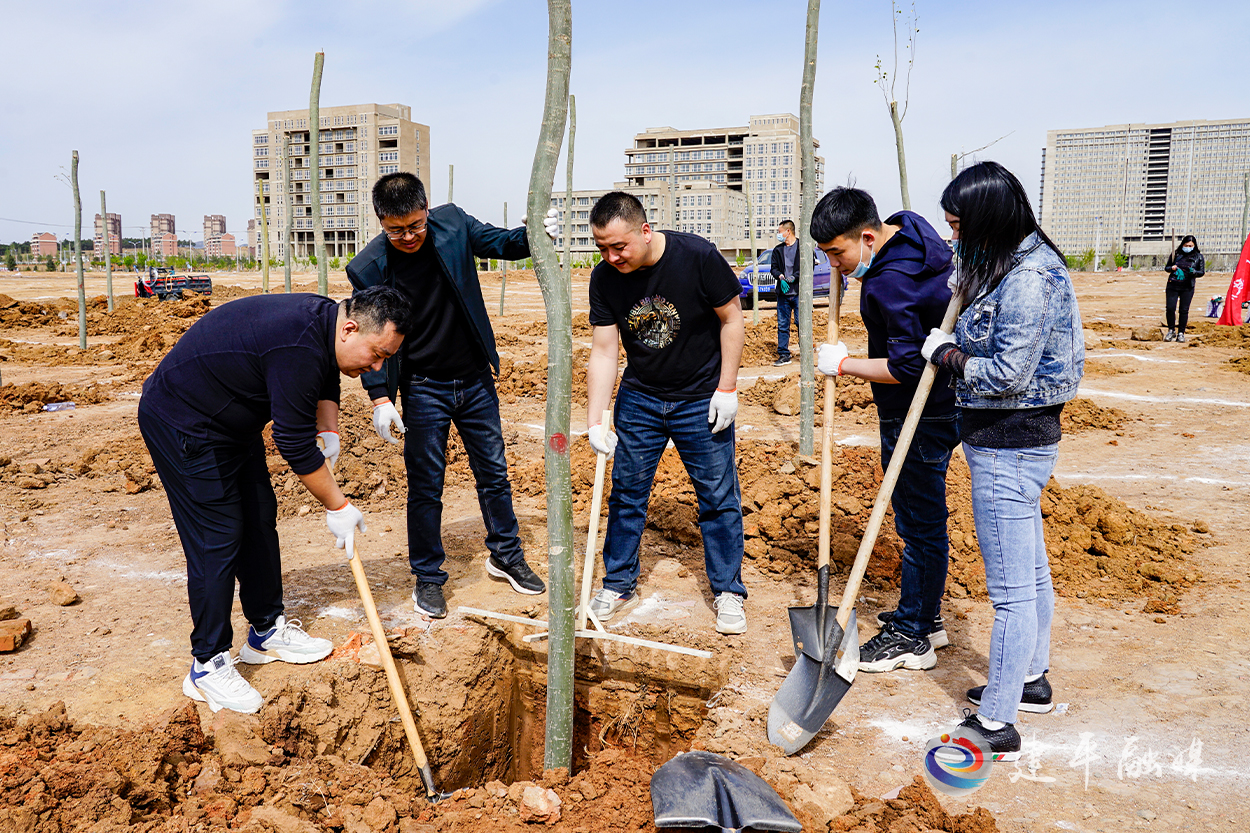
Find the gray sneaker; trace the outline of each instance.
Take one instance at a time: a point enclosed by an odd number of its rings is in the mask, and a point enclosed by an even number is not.
[[[726,592],[717,595],[714,601],[714,607],[717,613],[716,622],[716,631],[723,634],[740,634],[745,632],[747,628],[747,623],[744,611],[744,598],[738,594]]]
[[[591,613],[601,622],[608,621],[623,609],[634,606],[638,601],[636,593],[631,593],[623,595],[607,588],[602,588],[591,601],[589,608]]]

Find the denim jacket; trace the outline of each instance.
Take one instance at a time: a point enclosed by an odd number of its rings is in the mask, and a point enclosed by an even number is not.
[[[1081,320],[1074,289],[1062,259],[1034,233],[1017,248],[1015,266],[995,288],[973,300],[958,319],[955,332],[958,348],[970,356],[956,387],[958,404],[965,408],[1032,408],[1058,404],[1074,398],[1084,370],[1084,343]]]

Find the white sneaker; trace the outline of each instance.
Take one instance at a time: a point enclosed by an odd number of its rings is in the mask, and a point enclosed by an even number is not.
[[[247,641],[240,651],[239,660],[249,664],[264,664],[278,660],[298,664],[304,664],[322,660],[332,652],[333,645],[329,640],[310,636],[302,629],[300,619],[287,621],[284,616],[279,616],[272,629],[260,635],[250,626]]]
[[[624,595],[604,587],[590,602],[589,610],[601,623],[609,620],[624,608],[633,606],[637,601],[637,593],[632,593]]]
[[[740,634],[746,632],[747,624],[743,606],[744,598],[737,594],[726,592],[717,595],[714,601],[714,607],[717,613],[716,628],[717,632],[724,634]]]
[[[204,664],[194,659],[190,671],[184,680],[182,686],[184,694],[194,700],[207,703],[214,713],[224,708],[234,711],[249,714],[258,712],[263,704],[263,698],[238,672],[234,666],[241,660],[231,659],[228,651],[223,651]]]

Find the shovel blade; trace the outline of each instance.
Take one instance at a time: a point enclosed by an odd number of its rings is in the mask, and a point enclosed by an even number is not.
[[[703,751],[692,751],[678,755],[659,768],[652,777],[650,788],[656,827],[715,827],[729,830],[752,829],[800,833],[802,826],[776,792],[762,779],[743,766],[722,756]]]
[[[826,650],[833,652],[842,643],[844,635],[843,630],[836,622],[836,608],[830,607],[826,612],[823,639],[820,633],[818,605],[790,607],[788,611],[791,627],[795,656],[806,655],[818,663],[823,661]]]
[[[822,661],[816,661],[805,650],[798,655],[794,666],[773,699],[769,710],[768,731],[769,741],[788,755],[793,755],[801,749],[819,732],[830,715],[851,687],[859,661],[858,632],[853,609],[849,621],[839,643],[829,642]],[[829,619],[835,618],[837,609],[829,609]]]

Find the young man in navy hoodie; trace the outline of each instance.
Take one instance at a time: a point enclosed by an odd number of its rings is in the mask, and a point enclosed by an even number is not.
[[[940,325],[951,296],[947,283],[952,271],[951,249],[919,214],[902,210],[882,222],[871,195],[857,188],[834,188],[815,207],[809,233],[841,273],[861,281],[860,312],[868,334],[868,358],[849,357],[844,344],[820,346],[818,368],[827,375],[851,375],[870,381],[879,416],[882,466],[888,467],[925,363],[919,351],[929,330]],[[945,477],[952,450],[958,440],[958,415],[948,373],[939,371],[909,450],[892,499],[897,532],[904,543],[899,608],[877,615],[883,630],[860,647],[860,671],[927,670],[936,665],[935,649],[949,644],[940,615],[949,555]]]

